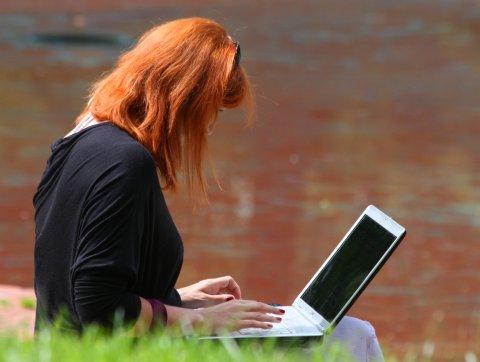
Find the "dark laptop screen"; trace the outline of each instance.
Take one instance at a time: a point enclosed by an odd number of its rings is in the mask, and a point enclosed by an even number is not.
[[[328,321],[332,322],[362,283],[368,274],[381,258],[396,239],[394,235],[386,230],[368,216],[363,217],[343,244],[337,251],[306,291],[302,294],[301,298]]]

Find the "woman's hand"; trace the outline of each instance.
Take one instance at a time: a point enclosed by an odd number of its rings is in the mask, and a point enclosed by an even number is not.
[[[247,300],[231,300],[231,301],[210,307],[196,309],[200,318],[195,323],[203,332],[210,333],[226,332],[246,328],[256,328],[269,329],[273,327],[273,323],[278,323],[282,319],[277,315],[283,315],[285,311],[267,304],[255,301]]]
[[[235,299],[241,299],[241,291],[239,286],[231,276],[224,276],[224,277],[202,280],[192,285],[178,289],[184,308],[199,308],[208,307],[229,301]]]

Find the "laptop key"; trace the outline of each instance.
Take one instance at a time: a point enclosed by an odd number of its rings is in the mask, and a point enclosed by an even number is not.
[[[274,327],[274,328],[266,330],[265,329],[257,328],[247,328],[239,330],[238,332],[243,335],[259,335],[280,334],[290,334],[293,332],[289,329],[284,327]]]

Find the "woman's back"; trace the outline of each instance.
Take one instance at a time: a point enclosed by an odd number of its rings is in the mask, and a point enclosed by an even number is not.
[[[147,150],[129,135],[111,123],[103,122],[52,143],[52,152],[34,198],[36,234],[35,253],[35,291],[38,298],[37,307],[36,330],[42,322],[52,322],[62,309],[66,308],[68,313],[67,328],[81,331],[83,323],[94,322],[109,326],[113,316],[109,311],[122,310],[125,320],[136,320],[140,308],[138,296],[161,299],[173,305],[181,305],[180,298],[174,288],[182,264],[183,248],[181,239],[167,209],[156,175],[155,163]]]

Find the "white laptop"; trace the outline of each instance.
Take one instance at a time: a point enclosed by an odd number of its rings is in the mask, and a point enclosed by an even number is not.
[[[309,337],[320,336],[338,323],[392,253],[406,234],[406,230],[383,212],[371,204],[364,211],[324,263],[293,302],[292,306],[280,306],[286,311],[280,323],[273,323],[273,328],[266,330],[258,328],[247,328],[226,335],[203,337],[208,339],[213,338],[251,338],[274,337]]]

